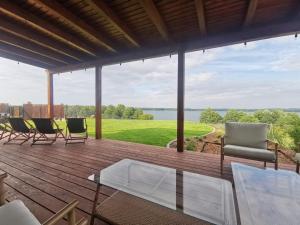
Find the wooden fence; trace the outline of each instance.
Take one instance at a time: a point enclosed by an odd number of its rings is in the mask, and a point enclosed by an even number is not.
[[[35,104],[27,103],[22,105],[24,106],[12,106],[8,104],[4,103],[0,103],[0,114],[4,115],[8,115],[14,117],[23,117],[24,119],[37,118],[47,118],[48,116],[48,109],[46,104]],[[54,108],[54,117],[58,119],[61,119],[65,117],[64,109],[64,105],[60,104],[62,105],[55,105]]]

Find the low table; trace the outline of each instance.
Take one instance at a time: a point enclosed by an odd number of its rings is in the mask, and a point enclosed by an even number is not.
[[[272,224],[281,225],[295,225],[300,223],[300,176],[294,172],[290,171],[269,169],[261,169],[237,163],[231,163],[232,167],[240,217],[242,225],[268,225]]]
[[[232,186],[230,182],[225,180],[183,171],[134,160],[124,159],[102,170],[99,175],[93,175],[88,178],[98,183],[97,187],[96,198],[101,185],[112,187],[118,191],[96,207],[97,198],[95,201],[93,215],[103,220],[112,224],[132,225],[165,224],[178,224],[192,225],[217,224],[236,225],[236,218]]]

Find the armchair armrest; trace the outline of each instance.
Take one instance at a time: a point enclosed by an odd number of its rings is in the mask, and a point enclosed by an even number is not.
[[[87,220],[83,218],[77,222],[76,223],[75,213],[75,209],[79,202],[76,200],[74,200],[59,211],[54,215],[47,220],[47,221],[42,224],[45,225],[54,225],[60,220],[67,216],[69,225],[87,225],[88,221]]]
[[[4,205],[5,201],[5,195],[4,184],[4,180],[7,176],[7,173],[5,172],[0,171],[0,206],[3,205]]]

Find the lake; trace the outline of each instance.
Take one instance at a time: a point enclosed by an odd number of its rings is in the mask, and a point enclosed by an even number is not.
[[[143,109],[144,113],[151,114],[154,116],[154,120],[176,120],[177,118],[177,111],[173,110],[147,110]],[[200,115],[203,110],[185,110],[185,120],[190,121],[194,121],[198,122],[200,118]],[[215,111],[217,112],[222,116],[224,116],[226,114],[226,110],[222,111]]]

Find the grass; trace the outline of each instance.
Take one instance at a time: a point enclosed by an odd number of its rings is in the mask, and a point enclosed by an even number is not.
[[[161,146],[166,146],[168,142],[176,138],[176,121],[162,120],[125,120],[107,119],[102,120],[103,130],[103,137],[108,139],[119,140],[138,143]],[[202,136],[212,131],[212,127],[208,125],[189,121],[185,121],[185,137],[198,136]],[[88,132],[90,136],[95,136],[95,119],[87,119],[88,128]],[[60,121],[58,125],[64,126],[64,122]]]

